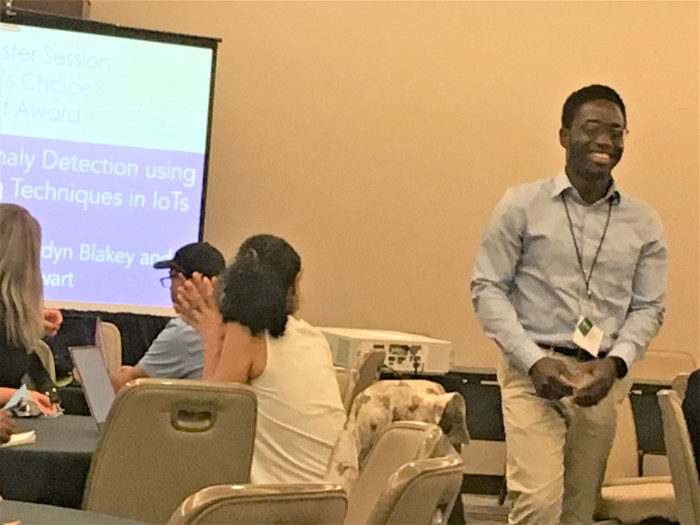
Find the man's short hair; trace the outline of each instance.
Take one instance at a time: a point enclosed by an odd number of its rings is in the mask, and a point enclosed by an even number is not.
[[[617,92],[611,88],[604,85],[594,84],[582,88],[572,93],[564,103],[561,120],[562,127],[568,129],[571,125],[579,108],[584,104],[596,100],[608,100],[618,105],[626,122],[626,111],[625,106],[621,98]]]
[[[199,242],[185,245],[176,251],[175,256],[171,259],[157,262],[152,266],[157,269],[169,268],[183,274],[185,277],[190,278],[194,272],[198,272],[207,277],[214,277],[221,273],[225,267],[225,261],[223,256],[217,249],[207,242]]]

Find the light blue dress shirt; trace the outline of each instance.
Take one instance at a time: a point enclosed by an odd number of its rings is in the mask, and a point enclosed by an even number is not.
[[[538,344],[575,348],[571,335],[580,316],[585,313],[604,333],[601,350],[622,358],[629,367],[640,358],[663,322],[667,263],[666,237],[658,214],[645,203],[617,191],[614,182],[605,197],[590,205],[584,202],[563,171],[555,178],[526,184],[508,189],[496,207],[484,232],[477,256],[471,286],[471,294],[476,315],[486,334],[496,342],[508,359],[525,372],[545,354]],[[562,197],[566,199],[571,218],[572,228],[582,256],[583,268],[588,277],[610,211],[610,222],[589,283],[591,298],[587,300],[586,284],[578,260]]]

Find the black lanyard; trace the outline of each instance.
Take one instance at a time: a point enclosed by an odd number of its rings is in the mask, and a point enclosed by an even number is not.
[[[607,217],[600,241],[593,259],[590,270],[587,277],[583,264],[582,255],[577,242],[568,206],[563,192],[561,198],[565,208],[570,232],[575,249],[581,273],[585,283],[587,296],[590,300],[592,294],[589,286],[593,272],[597,262],[599,254],[606,236],[611,217],[611,212],[613,203],[613,199],[608,199],[609,205]]]

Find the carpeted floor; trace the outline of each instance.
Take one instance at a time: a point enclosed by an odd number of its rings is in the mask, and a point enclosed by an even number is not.
[[[467,494],[462,494],[462,499],[465,511],[465,520],[467,525],[501,525],[507,523],[507,505],[498,505],[498,496]],[[675,525],[671,522],[660,518],[646,520],[638,525]],[[608,525],[612,523],[619,523],[614,521],[608,521],[606,522],[596,522],[600,525]]]
[[[467,494],[462,494],[465,511],[465,518],[467,525],[501,525],[507,522],[507,509],[506,505],[498,506],[498,496]]]

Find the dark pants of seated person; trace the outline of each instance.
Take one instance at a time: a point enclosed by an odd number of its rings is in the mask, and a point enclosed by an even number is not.
[[[448,525],[466,525],[465,513],[460,490],[460,493],[457,498],[454,505],[453,509],[448,519]]]
[[[466,524],[464,508],[460,490],[454,505],[451,513],[448,519],[448,525],[464,525]],[[453,445],[458,453],[461,453],[462,444],[453,444]],[[444,427],[442,419],[440,422],[440,426],[445,432],[446,430]]]
[[[696,467],[700,476],[700,369],[693,372],[689,377],[686,393],[682,405],[687,424],[695,458]]]

